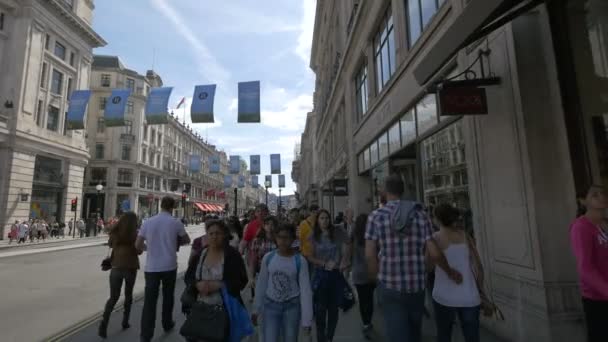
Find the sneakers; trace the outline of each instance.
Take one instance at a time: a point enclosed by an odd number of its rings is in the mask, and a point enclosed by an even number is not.
[[[373,330],[373,325],[371,324],[367,325],[364,325],[362,329],[362,332],[365,338],[369,340],[371,339],[371,334]]]

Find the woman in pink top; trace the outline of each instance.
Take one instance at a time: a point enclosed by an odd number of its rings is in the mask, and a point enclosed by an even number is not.
[[[586,212],[573,223],[570,231],[571,243],[577,262],[577,266],[580,278],[580,284],[583,300],[583,306],[587,322],[588,342],[608,342],[608,330],[605,325],[608,314],[608,221],[606,217],[606,211],[608,207],[608,195],[605,187],[596,185],[590,188],[585,199]]]

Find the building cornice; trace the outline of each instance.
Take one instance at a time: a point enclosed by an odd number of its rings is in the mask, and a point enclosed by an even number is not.
[[[322,19],[321,14],[324,6],[325,0],[317,0],[315,17],[313,33],[310,61],[309,66],[312,70],[316,72],[316,59],[317,52],[319,48],[319,42],[320,28]]]
[[[69,8],[58,0],[42,0],[41,2],[44,4],[60,17],[64,19],[66,23],[72,27],[78,34],[87,39],[93,48],[102,47],[107,45],[107,42],[98,34],[82,19],[75,14],[73,10]]]

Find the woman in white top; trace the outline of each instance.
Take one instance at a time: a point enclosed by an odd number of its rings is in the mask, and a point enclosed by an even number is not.
[[[435,218],[441,229],[433,235],[438,245],[445,255],[450,265],[462,274],[463,280],[461,284],[457,284],[449,278],[441,268],[435,267],[435,280],[432,294],[438,335],[437,342],[451,342],[452,328],[455,317],[458,316],[464,337],[466,342],[480,342],[479,334],[480,298],[476,279],[474,274],[482,275],[480,259],[474,249],[469,248],[470,239],[462,228],[461,215],[457,209],[448,204],[441,204],[434,209]]]

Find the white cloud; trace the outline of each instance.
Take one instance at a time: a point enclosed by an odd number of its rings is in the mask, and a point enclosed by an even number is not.
[[[228,109],[231,112],[236,112],[236,111],[238,107],[238,100],[237,98],[233,98],[231,101],[229,106]]]
[[[308,68],[310,62],[312,42],[314,30],[314,23],[316,11],[316,0],[302,0],[302,8],[303,10],[302,19],[300,23],[300,33],[298,39],[298,43],[295,50],[296,54],[306,63],[306,67]]]
[[[260,10],[260,4],[253,2],[249,2],[235,3],[231,1],[224,1],[221,6],[217,6],[213,3],[207,8],[213,12],[213,17],[222,18],[216,25],[210,25],[209,32],[228,33],[261,34],[268,34],[299,31],[299,26],[290,23],[289,17],[284,12],[278,13],[274,12],[270,14]]]
[[[309,113],[313,108],[313,100],[312,95],[306,94],[300,94],[295,97],[289,98],[285,96],[281,97],[284,103],[278,110],[262,110],[262,123],[267,126],[290,131],[303,131],[305,124],[308,111]]]
[[[172,23],[175,29],[189,44],[195,58],[201,62],[198,66],[199,71],[203,77],[212,82],[223,83],[227,83],[230,78],[230,74],[211,53],[208,48],[195,32],[188,26],[185,18],[180,14],[165,0],[151,0],[155,8]]]

